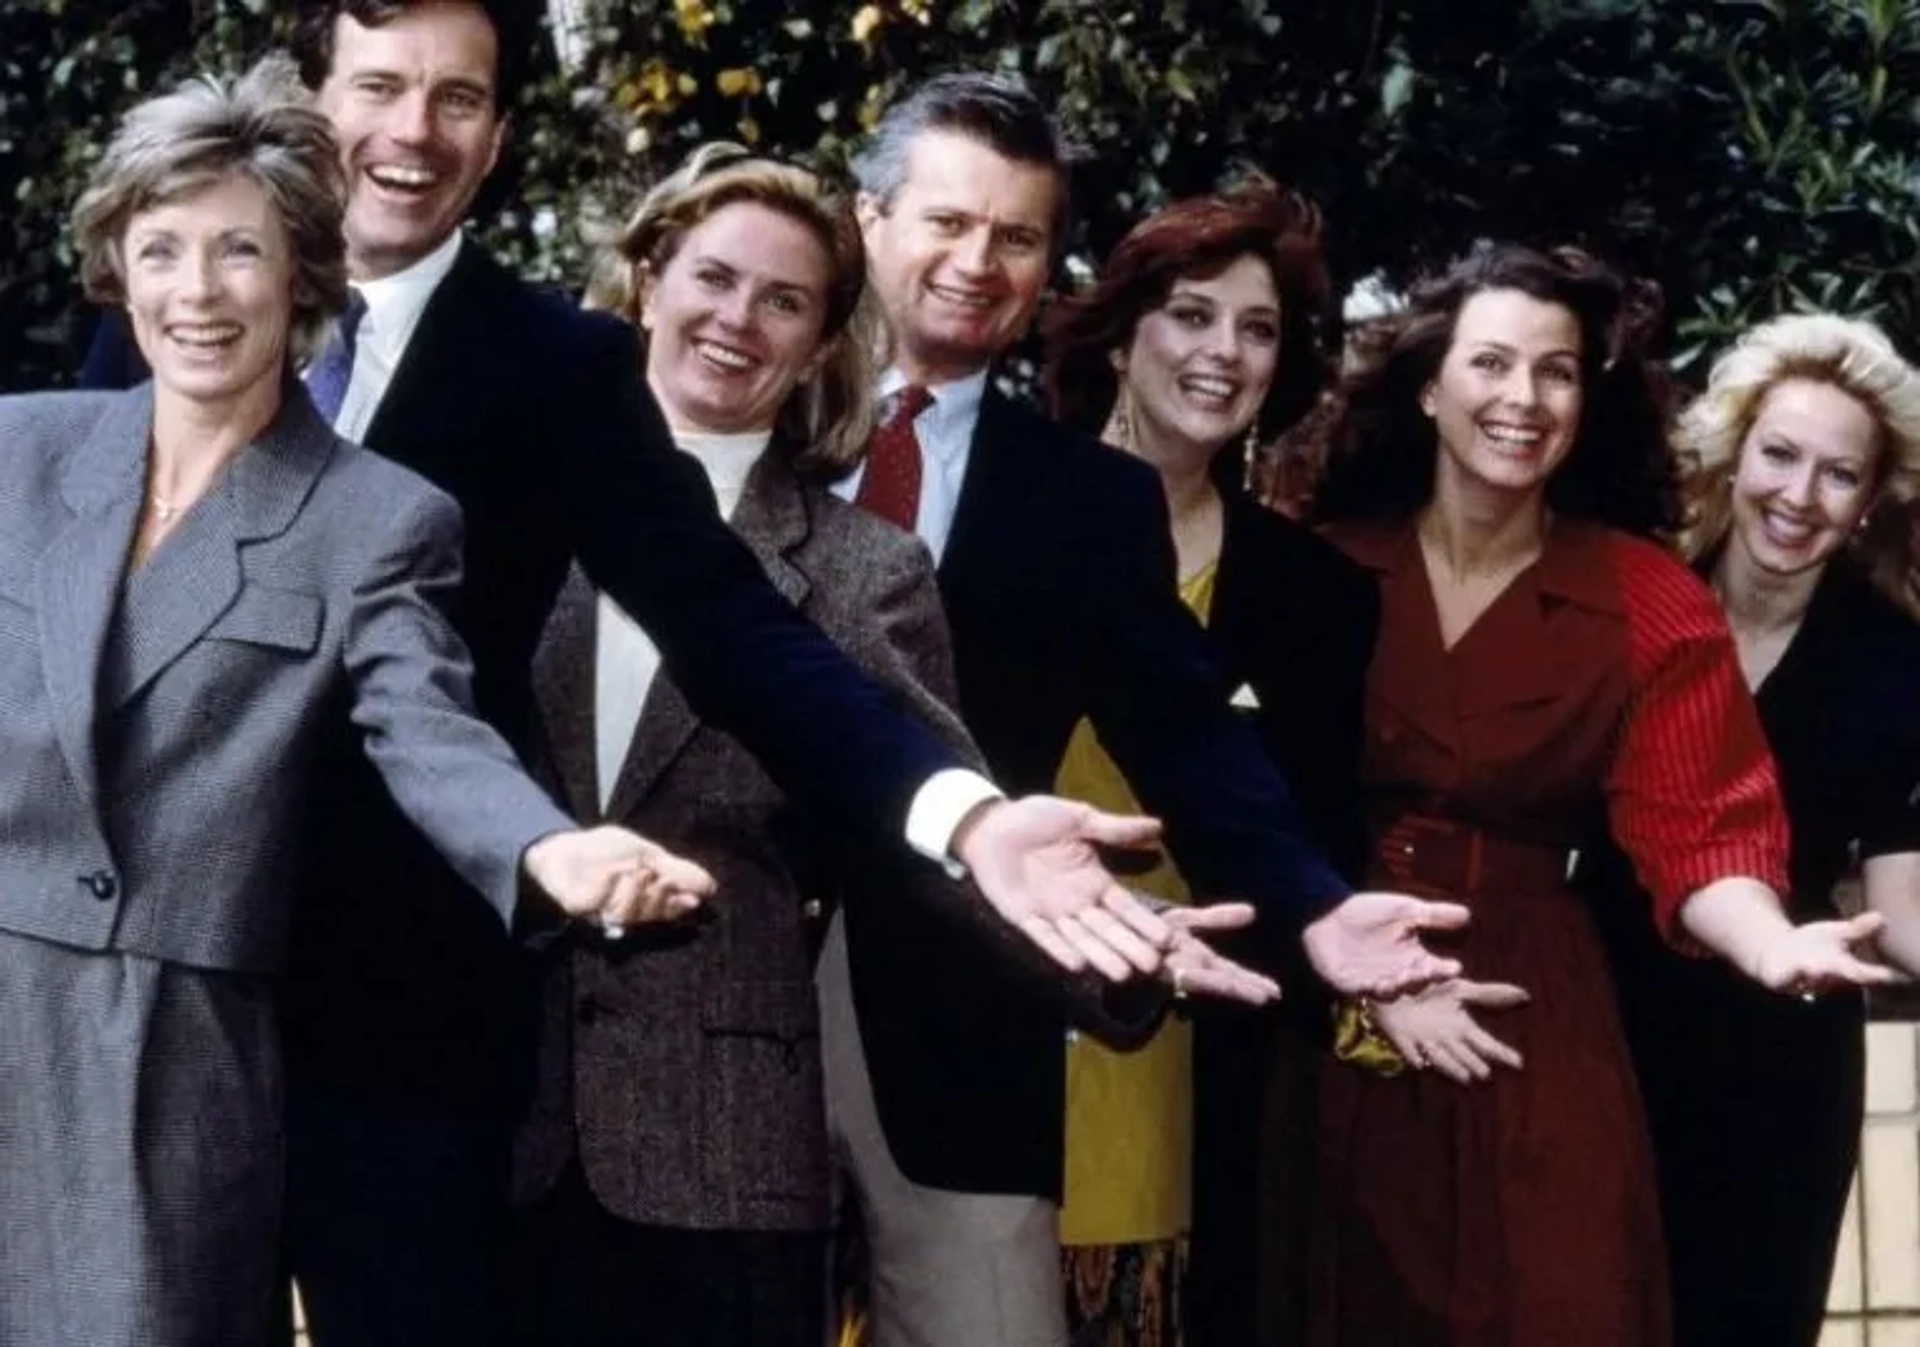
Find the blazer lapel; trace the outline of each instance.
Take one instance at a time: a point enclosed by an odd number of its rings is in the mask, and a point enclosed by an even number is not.
[[[1377,575],[1383,615],[1368,676],[1368,692],[1426,738],[1453,751],[1459,740],[1449,663],[1441,640],[1437,611],[1414,528],[1410,522],[1401,525],[1343,524],[1332,527],[1328,534],[1353,559]]]
[[[572,816],[584,820],[601,818],[595,747],[595,688],[598,596],[578,566],[571,569],[557,598],[532,666],[533,689],[552,762]]]
[[[433,462],[435,447],[450,444],[469,451],[476,447],[464,436],[447,433],[444,423],[450,414],[459,415],[463,400],[451,392],[461,388],[484,389],[491,370],[511,344],[511,334],[503,334],[486,309],[489,273],[494,264],[472,239],[463,239],[451,269],[430,295],[364,435],[363,443],[420,471],[438,483],[449,471],[466,465],[462,462]]]
[[[1476,678],[1464,680],[1459,690],[1461,713],[1467,716],[1487,715],[1558,701],[1586,693],[1593,688],[1595,670],[1581,641],[1558,639],[1555,632],[1567,607],[1616,616],[1623,614],[1603,529],[1574,518],[1555,521],[1539,559],[1499,596],[1462,640],[1482,642],[1497,655],[1475,661]],[[1532,657],[1516,657],[1515,652],[1534,652]]]
[[[775,588],[797,606],[805,601],[811,584],[792,558],[810,534],[811,524],[801,485],[785,462],[785,450],[776,442],[750,472],[731,526],[760,560]],[[663,670],[652,684],[619,777],[609,801],[609,817],[628,817],[640,806],[679,757],[701,724],[676,683]]]
[[[152,409],[150,386],[143,386],[122,395],[74,456],[62,482],[62,499],[73,518],[38,559],[36,581],[40,646],[54,728],[82,798],[92,804],[97,796],[95,724],[102,653],[141,502]]]
[[[291,525],[337,445],[335,436],[313,409],[301,384],[288,380],[280,413],[259,438],[239,451],[204,498],[183,518],[178,529],[129,577],[122,593],[116,631],[124,650],[117,686],[101,688],[101,709],[110,712],[129,702],[195,643],[230,608],[241,590],[240,544],[281,534]]]
[[[952,524],[937,570],[943,593],[951,583],[965,576],[976,554],[992,548],[996,503],[1003,493],[1019,490],[1018,453],[1013,442],[1023,434],[1016,408],[988,382],[981,403]]]

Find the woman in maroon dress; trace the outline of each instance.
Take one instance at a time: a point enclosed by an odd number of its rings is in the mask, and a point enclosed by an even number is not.
[[[1362,770],[1373,840],[1370,879],[1467,902],[1474,920],[1455,948],[1479,983],[1453,982],[1358,1015],[1322,1085],[1319,1202],[1310,1307],[1313,1343],[1410,1347],[1664,1347],[1670,1335],[1661,1233],[1646,1132],[1599,942],[1567,879],[1579,837],[1602,824],[1633,862],[1669,938],[1720,954],[1763,986],[1811,995],[1826,985],[1891,979],[1849,949],[1878,930],[1878,917],[1792,926],[1781,907],[1787,836],[1775,772],[1713,596],[1656,538],[1677,522],[1659,381],[1637,350],[1652,298],[1580,255],[1500,246],[1480,249],[1414,296],[1410,309],[1364,336],[1317,508],[1334,538],[1381,580],[1382,620],[1367,689]],[[1499,1040],[1475,1022],[1474,1011],[1498,1007]]]

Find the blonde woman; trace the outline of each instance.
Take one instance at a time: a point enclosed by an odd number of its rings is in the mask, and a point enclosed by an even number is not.
[[[1885,917],[1880,953],[1910,975],[1920,971],[1920,630],[1909,614],[1916,557],[1911,511],[1920,487],[1920,375],[1873,325],[1823,314],[1779,318],[1750,330],[1714,367],[1707,389],[1680,418],[1675,443],[1689,469],[1686,551],[1719,598],[1779,769],[1792,835],[1788,901],[1798,921],[1834,917],[1834,883],[1859,860],[1867,906]],[[1661,947],[1644,924],[1620,920],[1633,904],[1599,901],[1615,954],[1616,977],[1653,1130],[1680,1346],[1807,1347],[1818,1339],[1835,1242],[1856,1157],[1863,1088],[1863,997],[1849,990],[1806,1002],[1777,998],[1720,964],[1685,958]],[[1610,866],[1606,888],[1623,882]]]
[[[1052,992],[1060,970],[966,886],[875,837],[844,844],[777,785],[740,742],[698,716],[632,618],[577,571],[563,589],[533,662],[545,753],[570,805],[588,818],[646,820],[710,865],[726,897],[693,921],[650,926],[617,945],[591,938],[556,945],[545,968],[539,1100],[517,1147],[517,1305],[511,1340],[561,1347],[644,1342],[660,1347],[817,1347],[822,1339],[830,1185],[828,1086],[840,1125],[872,1101],[837,1087],[854,1029],[848,983],[871,960],[915,957],[863,927],[890,905],[924,904],[949,919],[956,939],[989,940],[1000,965]],[[725,516],[785,596],[972,763],[979,756],[953,712],[953,659],[931,559],[923,543],[826,489],[861,461],[870,420],[872,330],[861,306],[865,260],[848,204],[810,172],[719,143],[702,148],[644,199],[600,266],[590,300],[640,328],[644,372],[680,448],[703,467]],[[1143,1034],[1164,1005],[1164,992],[1117,991],[1125,1006],[1108,1019],[1097,973],[1068,980],[1068,1001],[1102,1033]],[[1259,983],[1183,936],[1167,956],[1195,992]],[[821,942],[820,1001],[812,978]]]

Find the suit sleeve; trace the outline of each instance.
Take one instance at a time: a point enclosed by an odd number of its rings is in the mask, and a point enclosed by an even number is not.
[[[353,691],[351,718],[364,734],[365,749],[398,806],[465,880],[479,890],[506,921],[512,918],[519,892],[520,860],[525,849],[542,836],[575,826],[525,774],[508,744],[473,709],[469,652],[438,606],[459,583],[461,526],[457,506],[439,493],[421,492],[404,506],[351,593],[341,657]]]
[[[639,621],[662,653],[663,662],[700,717],[741,741],[783,789],[841,827],[899,835],[915,790],[935,771],[961,764],[933,732],[884,692],[774,590],[752,554],[721,519],[699,465],[672,446],[665,424],[640,375],[631,340],[596,340],[572,387],[574,433],[556,437],[573,460],[563,467],[576,552],[590,579]]]
[[[1198,899],[1242,898],[1255,904],[1269,933],[1292,935],[1351,893],[1320,850],[1310,841],[1289,790],[1253,730],[1228,707],[1229,691],[1208,658],[1202,631],[1177,595],[1169,524],[1162,494],[1149,471],[1117,462],[1110,481],[1079,513],[1083,532],[1069,552],[1076,558],[1076,591],[1066,597],[1080,608],[1085,635],[1080,652],[1095,730],[1144,804],[1165,822],[1169,849]]]
[[[924,865],[901,846],[890,849],[886,866],[895,879],[867,891],[857,881],[848,887],[850,901],[857,905],[866,894],[884,901],[897,884],[908,899],[924,904],[950,921],[964,938],[982,941],[1002,970],[1030,985],[1057,989],[1072,1024],[1116,1046],[1138,1045],[1150,1037],[1170,999],[1164,984],[1143,980],[1117,986],[1094,970],[1069,975],[995,911],[969,879],[955,880],[938,867]],[[917,540],[894,550],[887,563],[872,570],[873,581],[857,606],[880,638],[869,647],[876,653],[868,671],[905,695],[910,706],[942,735],[968,765],[984,772],[984,760],[953,709],[959,700],[950,637],[929,554]]]

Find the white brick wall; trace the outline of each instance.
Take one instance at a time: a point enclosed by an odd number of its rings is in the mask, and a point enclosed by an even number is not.
[[[1920,1347],[1920,1025],[1888,1022],[1868,1025],[1866,1109],[1860,1169],[1850,1198],[1828,1301],[1829,1321],[1819,1347]]]

